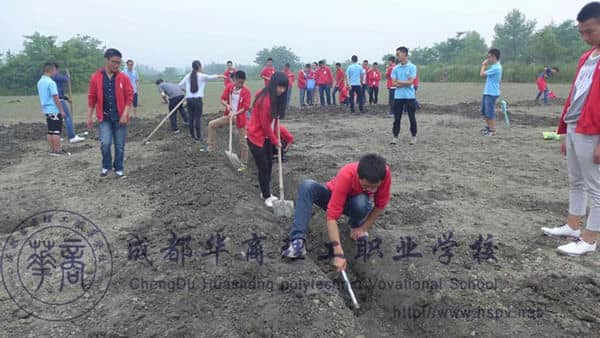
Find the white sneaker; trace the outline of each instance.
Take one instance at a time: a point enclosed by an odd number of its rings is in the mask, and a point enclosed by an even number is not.
[[[273,206],[273,202],[279,199],[278,198],[277,196],[271,195],[269,198],[265,199],[265,205],[270,208],[274,207]]]
[[[564,237],[568,237],[579,238],[580,236],[580,229],[576,230],[572,229],[569,225],[565,224],[565,225],[558,227],[550,228],[546,227],[542,227],[541,229],[545,235],[551,236]]]
[[[412,136],[410,141],[409,142],[410,145],[412,145],[416,144],[417,141],[417,137],[416,136]]]
[[[579,238],[572,242],[558,247],[557,250],[559,253],[571,256],[578,256],[586,254],[595,251],[597,242],[595,240],[593,244],[590,244]]]
[[[123,171],[115,171],[115,174],[117,178],[125,178],[126,176]]]
[[[76,136],[70,139],[69,140],[70,143],[76,143],[84,141],[86,139],[83,137],[81,137],[77,135]]]
[[[394,145],[398,143],[399,142],[399,138],[397,137],[393,137],[391,141],[390,140],[390,144]]]

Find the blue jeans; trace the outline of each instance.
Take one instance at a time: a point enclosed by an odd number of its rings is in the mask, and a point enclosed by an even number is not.
[[[286,109],[289,109],[291,96],[292,94],[292,87],[288,87],[287,94],[287,100]]]
[[[118,121],[112,121],[106,117],[99,125],[99,136],[101,145],[102,163],[102,168],[109,170],[113,168],[117,171],[124,171],[124,155],[127,130],[127,126],[121,126]],[[111,146],[114,141],[115,147],[115,159],[113,164],[112,161]]]
[[[307,97],[306,101],[307,105],[312,105],[313,103],[313,94],[315,89],[314,88],[312,89],[307,89],[306,92]]]
[[[308,230],[308,225],[312,215],[312,206],[315,204],[326,211],[332,193],[327,187],[313,180],[307,179],[299,184],[297,194],[295,205],[295,215],[290,234],[290,240],[301,238],[306,240],[306,234]],[[352,228],[360,227],[364,222],[371,211],[372,207],[369,197],[365,194],[360,194],[347,199],[342,213],[350,217],[349,223]]]
[[[300,107],[304,106],[305,105],[305,101],[306,89],[300,88],[299,89],[299,97]]]
[[[336,100],[335,96],[340,90],[340,88],[336,86],[335,86],[332,93],[332,99],[333,105],[336,105]]]
[[[67,131],[68,139],[72,139],[76,136],[75,133],[73,125],[69,103],[66,100],[62,99],[60,101],[62,106],[65,113],[65,117],[64,119]]]
[[[481,108],[481,113],[484,118],[491,120],[495,120],[496,118],[495,108],[497,99],[498,99],[498,96],[487,95],[483,95],[482,99]]]
[[[331,105],[331,99],[330,90],[330,86],[324,85],[319,85],[319,90],[320,102],[321,106],[324,106],[325,104],[325,98],[326,96],[327,105]]]

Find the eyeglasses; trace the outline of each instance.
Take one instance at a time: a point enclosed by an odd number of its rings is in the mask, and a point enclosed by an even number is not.
[[[110,63],[116,65],[121,65],[122,63],[122,61],[120,60],[110,60]]]

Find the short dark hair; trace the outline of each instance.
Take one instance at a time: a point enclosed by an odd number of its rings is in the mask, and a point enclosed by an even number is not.
[[[155,83],[157,85],[161,84],[163,81],[164,83],[163,79],[160,78],[156,80]]]
[[[305,64],[304,68],[305,67],[306,68],[310,68],[311,66],[309,63]]]
[[[581,23],[593,18],[598,19],[600,19],[600,2],[597,1],[589,3],[582,8],[577,17],[577,21]]]
[[[409,51],[410,50],[406,47],[402,46],[396,49],[396,52],[400,52],[404,53],[408,55]]]
[[[58,68],[59,70],[59,64],[55,62],[53,62],[53,63],[57,70]]]
[[[488,51],[488,54],[490,54],[496,57],[497,60],[500,60],[500,54],[501,56],[500,50],[496,48],[493,48]]]
[[[108,48],[105,52],[104,54],[104,58],[109,59],[116,56],[117,57],[122,58],[122,55],[120,51],[114,48]]]
[[[341,66],[341,64],[342,63],[338,62],[334,65],[339,66]]]
[[[266,61],[268,62],[269,61],[273,61],[273,60],[270,56],[269,59],[268,57]]]
[[[394,56],[390,56],[389,58],[388,56],[388,61],[392,61],[396,62],[396,58]]]
[[[52,71],[54,69],[56,69],[56,66],[54,62],[45,62],[43,68],[44,73],[46,73]]]
[[[358,57],[355,55],[354,54],[351,58],[352,63],[353,62],[357,62],[358,61]]]
[[[386,160],[382,157],[376,154],[373,153],[364,155],[359,161],[358,168],[358,175],[359,179],[365,179],[372,183],[378,183],[384,180],[386,175],[387,169]]]
[[[226,64],[233,64],[233,62],[231,61],[227,61]]]
[[[324,65],[325,63],[325,61],[323,60],[321,60],[319,61],[318,62],[319,65]]]
[[[373,62],[373,65],[376,66],[379,64],[377,62]]]
[[[290,66],[289,62],[288,64],[287,62],[284,66],[289,68]]]
[[[363,60],[363,63],[367,63],[368,65],[368,60]]]
[[[131,62],[131,63],[135,63],[134,62],[132,59],[128,59],[126,62],[127,64]]]
[[[246,73],[244,71],[240,70],[239,70],[237,71],[236,71],[234,75],[234,79],[239,79],[246,80]]]

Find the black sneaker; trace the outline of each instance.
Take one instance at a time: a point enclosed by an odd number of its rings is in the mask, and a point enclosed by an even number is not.
[[[479,131],[481,132],[480,133],[483,135],[489,132],[489,130],[490,130],[488,126],[487,126]]]
[[[287,247],[286,246],[282,247],[282,254],[281,252],[282,257],[285,257],[293,259],[304,258],[306,255],[306,251],[303,239],[296,239],[292,241],[291,241]]]

